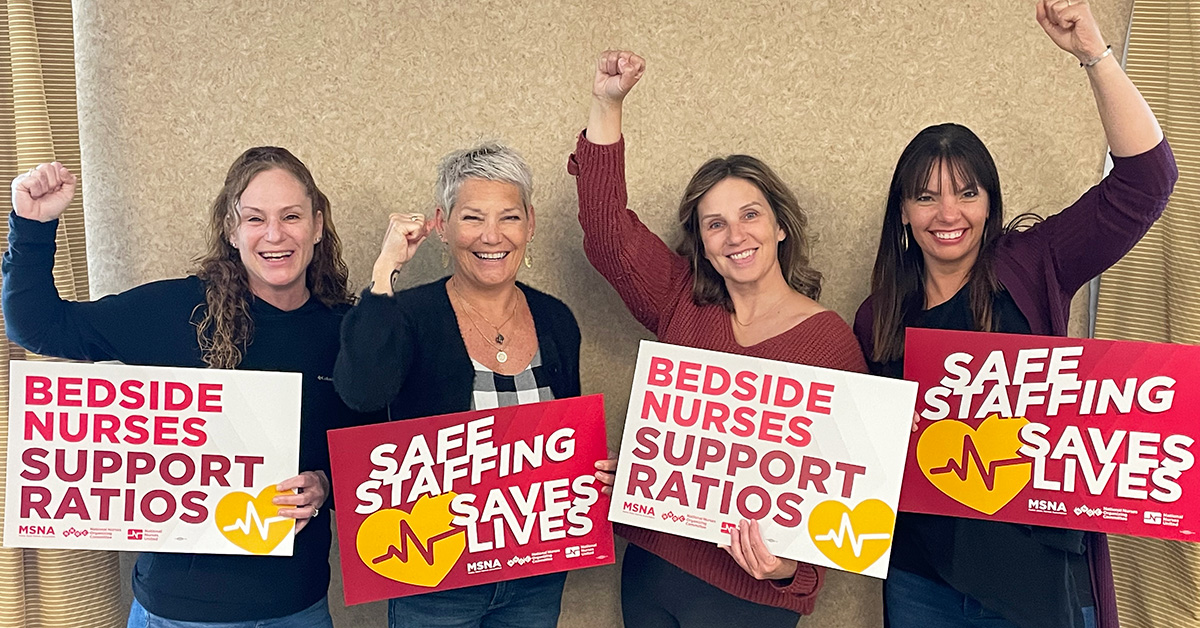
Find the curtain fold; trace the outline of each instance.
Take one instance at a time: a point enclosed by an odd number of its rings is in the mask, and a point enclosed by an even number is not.
[[[1126,65],[1127,71],[1152,106],[1175,153],[1181,175],[1164,216],[1136,248],[1101,278],[1095,330],[1097,338],[1200,344],[1200,119],[1200,0],[1137,0],[1134,5]],[[1200,548],[1197,544],[1113,536],[1111,542],[1121,624],[1125,628],[1200,628]]]
[[[7,182],[19,173],[45,161],[59,160],[75,173],[81,173],[75,83],[72,11],[70,0],[8,0],[0,5],[0,180],[5,181],[5,199],[9,198]],[[0,628],[114,628],[124,625],[124,609],[119,608],[120,592],[118,554],[105,552],[0,548]],[[87,299],[89,295],[81,190],[60,222],[54,278],[61,294],[68,299]],[[0,499],[4,493],[8,425],[9,361],[36,358],[9,341],[0,315],[0,476]],[[7,241],[7,218],[0,223],[0,241]],[[5,517],[0,505],[0,527]],[[10,210],[8,199],[2,205]]]

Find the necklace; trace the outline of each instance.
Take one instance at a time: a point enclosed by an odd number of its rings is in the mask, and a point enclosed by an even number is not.
[[[502,348],[505,338],[501,332],[502,328],[508,324],[514,316],[518,299],[514,299],[513,304],[507,317],[499,326],[493,325],[488,318],[468,301],[457,287],[457,281],[450,285],[461,302],[470,310],[467,314],[472,326],[482,338],[497,350],[496,357],[497,362],[502,364],[506,362],[509,354]],[[495,334],[494,339],[487,336],[479,327],[475,319],[476,315],[493,328]]]
[[[764,311],[765,313],[759,316],[758,319],[760,321],[767,316],[790,295],[785,294]],[[753,318],[744,324],[740,320],[739,321],[736,310],[732,314],[732,319],[739,327],[746,328],[750,326],[755,322]]]

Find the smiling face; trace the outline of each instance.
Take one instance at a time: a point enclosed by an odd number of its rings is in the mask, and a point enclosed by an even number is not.
[[[239,252],[240,258],[247,271],[251,293],[278,307],[285,303],[302,302],[307,296],[306,271],[313,257],[314,247],[323,234],[323,220],[319,212],[315,212],[304,187],[294,176],[282,169],[271,169],[258,174],[251,179],[238,201],[237,222],[230,235],[230,242]]]
[[[436,227],[448,247],[455,264],[455,281],[464,282],[477,288],[497,287],[514,282],[528,244],[534,233],[534,210],[524,207],[519,187],[511,183],[469,177],[459,186],[454,207],[448,212],[439,206],[436,217]]]
[[[943,162],[935,164],[923,189],[917,191],[916,197],[902,201],[902,222],[910,227],[913,238],[922,251],[927,269],[936,268],[943,271],[963,272],[970,269],[978,257],[990,206],[988,194],[984,189],[961,173],[952,174],[952,169]]]
[[[776,221],[774,212],[762,191],[748,180],[736,177],[728,177],[715,184],[699,201],[697,211],[698,225],[704,249],[704,256],[725,281],[727,286],[731,283],[751,284],[773,272],[780,273],[777,244],[786,238],[786,234]]]

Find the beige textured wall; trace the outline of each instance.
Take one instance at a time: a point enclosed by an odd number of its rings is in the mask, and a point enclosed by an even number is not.
[[[582,256],[573,182],[563,168],[575,136],[586,121],[592,63],[603,47],[630,47],[647,57],[650,69],[626,107],[631,202],[654,230],[669,233],[674,206],[690,173],[710,155],[749,152],[774,165],[811,211],[817,266],[827,274],[824,302],[848,318],[865,295],[890,171],[905,143],[924,125],[954,120],[972,127],[994,151],[1011,211],[1056,212],[1099,177],[1105,145],[1084,74],[1035,24],[1031,0],[935,2],[921,0],[758,0],[734,3],[673,0],[596,3],[574,0],[375,3],[366,1],[92,0],[76,3],[79,95],[92,286],[95,296],[188,271],[191,255],[201,250],[203,215],[233,157],[249,145],[283,144],[307,162],[332,202],[355,285],[364,284],[388,211],[430,209],[436,160],[444,153],[486,138],[499,138],[523,151],[535,171],[538,226],[534,267],[523,279],[566,300],[584,327],[584,388],[607,394],[611,435],[617,434],[626,403],[635,342],[645,335]],[[805,626],[879,626],[878,582],[833,572],[816,614]],[[572,574],[561,625],[574,627],[619,625],[616,568]],[[1094,0],[1110,42],[1122,43],[1132,0]],[[381,604],[345,609],[334,602],[339,626],[383,625]],[[408,270],[411,284],[439,276],[438,251],[428,246]]]

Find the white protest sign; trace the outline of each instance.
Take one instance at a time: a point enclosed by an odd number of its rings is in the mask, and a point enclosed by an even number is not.
[[[277,483],[298,473],[301,374],[291,373],[24,361],[11,362],[4,546],[23,547],[291,556],[294,520],[278,516],[278,506],[271,505]]]
[[[730,531],[743,519],[759,520],[766,545],[775,555],[876,577],[885,578],[917,389],[912,382],[645,341],[641,343],[622,442],[610,514],[611,521],[727,545]]]

